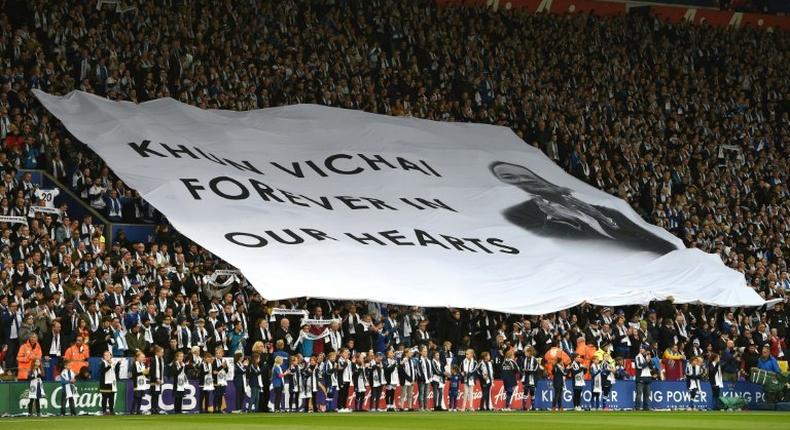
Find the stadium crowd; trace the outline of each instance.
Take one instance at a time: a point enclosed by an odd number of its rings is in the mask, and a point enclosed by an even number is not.
[[[13,19],[0,15],[0,134],[4,172],[0,215],[27,216],[29,225],[3,223],[0,236],[0,334],[5,370],[23,380],[39,374],[34,362],[54,356],[67,360],[75,377],[86,377],[84,366],[87,357],[143,355],[148,373],[161,355],[174,376],[205,377],[202,363],[243,352],[237,364],[250,374],[250,399],[268,398],[269,385],[282,396],[294,395],[282,387],[319,382],[342,389],[373,384],[375,367],[390,373],[377,377],[381,394],[392,382],[388,360],[398,358],[400,385],[409,373],[424,391],[437,379],[452,378],[455,366],[461,381],[563,374],[575,355],[588,367],[611,359],[611,374],[626,377],[616,359],[635,360],[638,378],[665,378],[653,356],[677,361],[700,357],[706,370],[720,357],[721,380],[742,380],[753,366],[775,371],[787,352],[787,317],[790,154],[790,124],[788,38],[787,33],[671,25],[646,17],[556,16],[466,7],[439,9],[430,1],[353,0],[209,2],[129,1],[123,14],[88,1],[52,2],[36,0]],[[506,125],[578,178],[628,201],[646,220],[668,229],[689,245],[718,255],[766,299],[779,299],[768,309],[725,309],[667,301],[615,309],[585,304],[545,316],[508,315],[471,309],[433,309],[305,298],[270,303],[233,274],[213,272],[232,268],[169,227],[166,220],[113,174],[97,155],[75,139],[32,97],[32,88],[62,95],[77,88],[114,99],[140,102],[166,96],[204,108],[243,110],[298,103],[312,103],[445,121],[469,121]],[[90,216],[80,219],[30,209],[39,203],[28,177],[15,178],[19,169],[44,169],[111,221],[157,223],[156,236],[150,243],[106,242],[103,230]],[[272,309],[305,310],[317,324],[300,327],[300,314],[272,315]],[[529,355],[543,359],[543,369],[529,374]],[[468,350],[478,362],[473,370],[463,362]],[[441,365],[428,371],[421,354]],[[329,359],[346,364],[321,371]],[[221,369],[213,368],[213,386]]]

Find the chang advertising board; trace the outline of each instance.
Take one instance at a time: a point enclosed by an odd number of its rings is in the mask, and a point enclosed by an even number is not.
[[[98,382],[76,382],[78,396],[75,400],[77,412],[84,414],[98,414],[101,410],[101,395],[98,388]],[[8,403],[0,406],[0,410],[3,415],[16,416],[26,414],[28,410],[29,398],[29,385],[23,382],[8,384]],[[62,385],[58,382],[44,382],[44,396],[41,400],[41,414],[46,415],[56,415],[60,413]],[[121,412],[126,410],[126,381],[118,381],[118,391],[115,396],[115,410]]]

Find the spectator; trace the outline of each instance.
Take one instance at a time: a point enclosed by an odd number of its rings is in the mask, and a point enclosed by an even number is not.
[[[17,355],[18,370],[17,377],[21,380],[26,380],[30,371],[31,371],[33,364],[40,361],[42,357],[42,352],[40,344],[38,342],[38,336],[33,332],[21,346]]]
[[[788,135],[786,33],[672,25],[640,16],[605,18],[584,14],[562,16],[458,7],[437,8],[433,1],[299,2],[256,2],[257,13],[246,13],[247,3],[231,2],[215,9],[200,1],[192,8],[145,7],[133,23],[111,19],[105,13],[78,3],[53,8],[46,1],[25,4],[30,21],[0,16],[3,32],[18,47],[19,55],[4,54],[0,64],[1,214],[28,216],[29,226],[0,224],[0,252],[5,270],[0,271],[0,342],[7,347],[6,367],[14,370],[20,344],[33,334],[50,334],[58,321],[75,342],[65,355],[102,355],[115,334],[130,330],[136,341],[163,347],[168,365],[178,349],[173,322],[181,319],[194,341],[198,320],[205,319],[209,350],[218,347],[233,354],[247,336],[263,341],[247,323],[269,318],[269,308],[306,309],[343,321],[324,340],[313,342],[313,353],[350,344],[359,349],[450,343],[453,348],[496,352],[493,362],[516,344],[534,345],[541,358],[555,345],[554,358],[584,348],[612,343],[626,359],[645,341],[681,360],[685,345],[721,353],[722,378],[731,380],[758,363],[757,345],[770,345],[772,356],[781,357],[788,326],[786,307],[724,310],[708,306],[676,305],[670,300],[614,309],[585,305],[539,317],[455,309],[451,311],[301,298],[282,303],[266,302],[243,280],[219,287],[211,274],[229,265],[179,234],[142,197],[111,172],[100,158],[67,132],[29,93],[35,87],[60,95],[78,87],[117,100],[139,102],[170,96],[201,108],[245,110],[303,102],[445,121],[472,121],[508,126],[529,144],[539,147],[562,168],[593,186],[625,199],[641,216],[678,236],[687,246],[716,254],[765,298],[785,298],[790,286],[787,267],[790,166]],[[86,202],[114,221],[157,223],[152,240],[132,243],[121,235],[105,250],[102,227],[90,216],[32,214],[29,180],[16,178],[19,167],[45,168]],[[299,320],[284,318],[273,328],[274,354],[288,361]],[[255,47],[229,56],[216,55],[227,46]],[[619,380],[626,377],[622,356],[616,371]],[[206,30],[200,22],[221,23]],[[232,15],[235,25],[220,25]],[[185,31],[161,31],[160,25]]]
[[[290,330],[290,321],[286,318],[281,318],[279,325],[275,331],[274,340],[278,343],[282,340],[284,347],[288,348],[285,350],[291,353],[291,346],[294,340],[294,337]],[[287,367],[287,359],[285,359],[285,364]]]
[[[34,317],[31,313],[25,317],[21,326],[19,330],[19,339],[20,343],[25,343],[30,336],[37,334],[36,328],[34,324]]]
[[[734,342],[728,340],[726,344],[726,348],[722,351],[720,368],[722,372],[723,381],[736,382],[737,380],[738,369],[739,371],[737,354],[734,347]]]
[[[144,353],[148,351],[150,346],[147,342],[144,335],[141,331],[141,325],[135,323],[129,331],[128,329],[126,334],[125,339],[128,350],[128,356],[134,356],[134,353],[138,351]]]
[[[232,354],[236,352],[236,351],[243,350],[246,339],[246,334],[243,329],[241,321],[236,321],[234,325],[234,330],[229,334],[228,341],[228,347]]]
[[[754,343],[750,343],[745,349],[742,354],[742,358],[741,363],[742,367],[741,370],[744,376],[747,375],[751,368],[757,367],[760,356]]]
[[[776,373],[781,374],[781,371],[778,364],[776,358],[771,355],[769,347],[764,347],[760,357],[757,361],[757,367],[763,370]]]
[[[678,361],[683,360],[686,358],[684,354],[680,349],[678,344],[674,344],[666,350],[665,350],[662,358],[668,360],[673,360]]]
[[[84,344],[84,339],[82,335],[77,335],[74,342],[64,353],[64,360],[67,360],[69,368],[77,375],[81,374],[82,369],[88,366],[88,362],[87,361],[90,354],[88,346]]]

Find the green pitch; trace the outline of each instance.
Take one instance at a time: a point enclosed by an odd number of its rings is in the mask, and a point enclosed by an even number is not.
[[[350,414],[269,414],[223,415],[140,416],[40,418],[0,418],[0,426],[3,430],[22,429],[93,430],[156,430],[160,429],[219,430],[271,429],[313,430],[327,428],[344,429],[407,429],[411,430],[476,429],[496,430],[541,429],[601,429],[605,428],[672,429],[765,429],[775,430],[790,429],[790,414],[766,412],[621,412],[509,413],[494,412],[490,413],[372,413]]]

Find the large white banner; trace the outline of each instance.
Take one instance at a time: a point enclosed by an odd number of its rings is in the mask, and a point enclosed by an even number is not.
[[[301,105],[245,112],[202,110],[167,98],[138,104],[111,101],[77,91],[59,98],[36,91],[37,98],[79,139],[92,148],[125,181],[165,215],[179,231],[233,265],[269,300],[301,296],[368,300],[399,304],[480,308],[517,313],[540,314],[587,302],[604,305],[636,304],[673,296],[677,302],[700,302],[726,306],[763,304],[761,298],[745,284],[743,275],[724,266],[718,256],[683,248],[682,242],[664,230],[643,222],[627,204],[566,174],[539,151],[525,144],[507,128],[391,117],[313,105]]]

